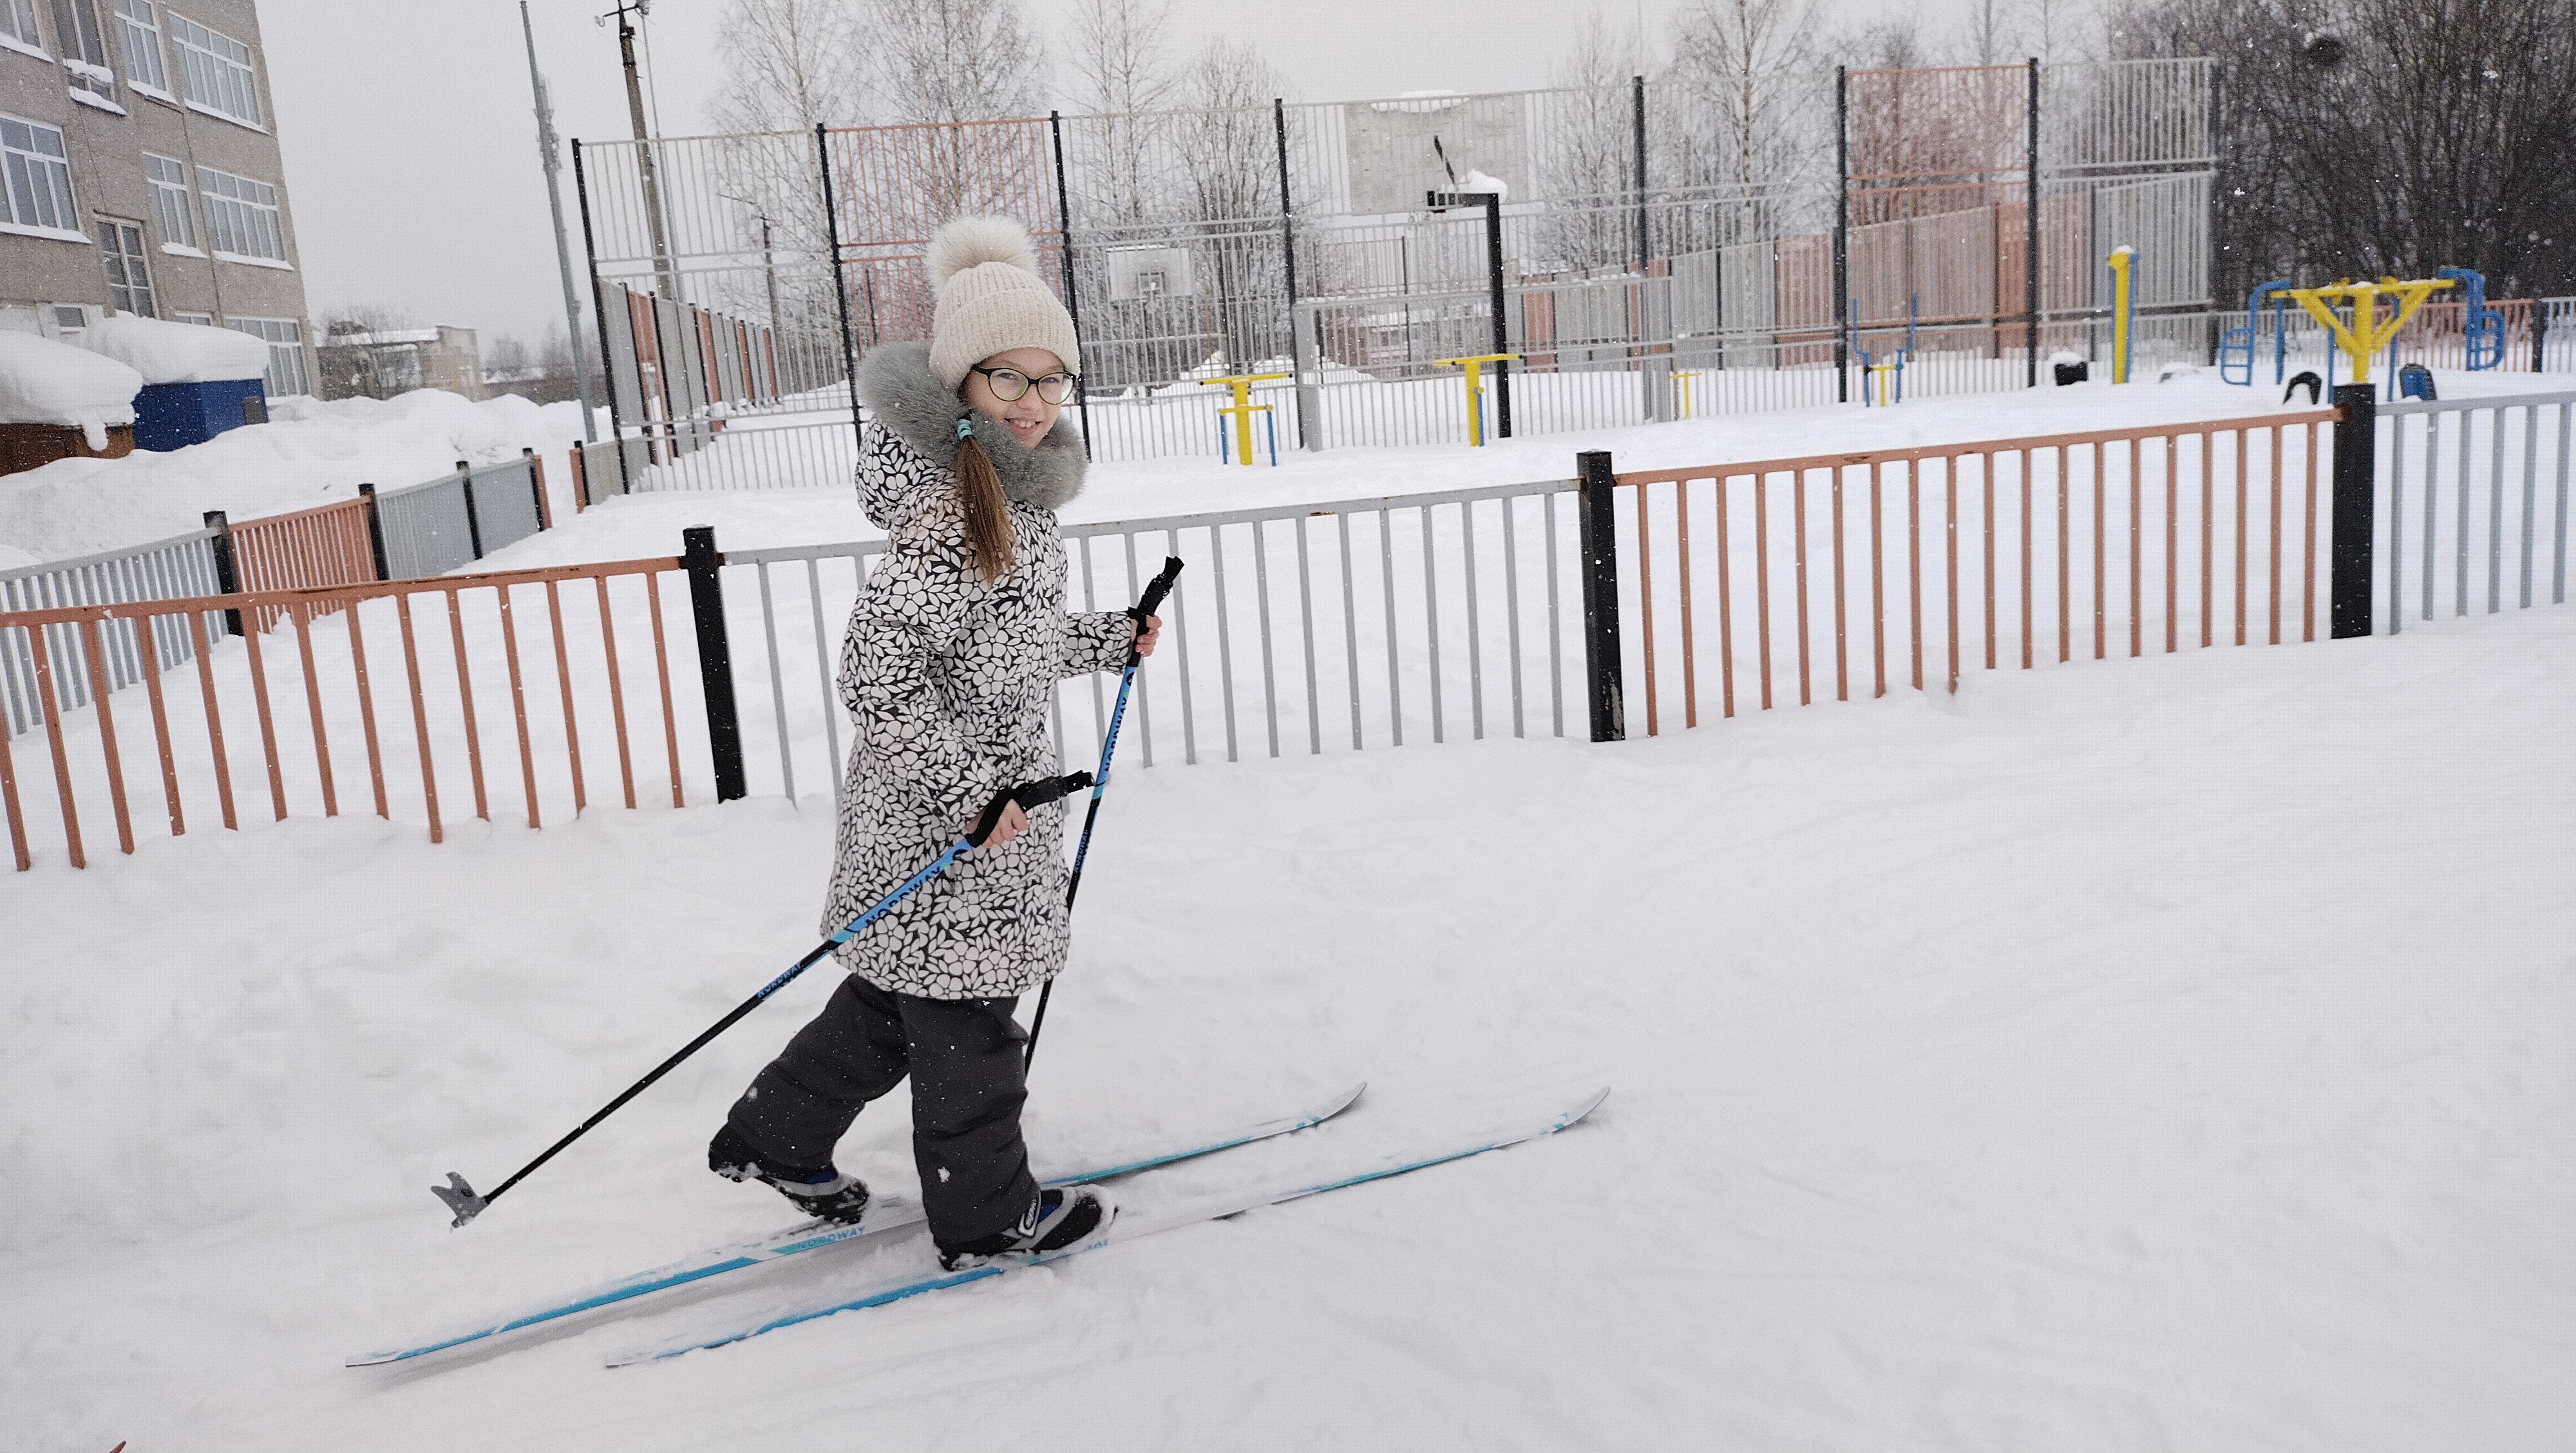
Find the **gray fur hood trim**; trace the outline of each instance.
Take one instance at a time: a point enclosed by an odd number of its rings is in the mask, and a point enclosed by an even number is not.
[[[1070,414],[1060,415],[1054,428],[1033,448],[1022,445],[1005,424],[969,408],[954,392],[942,387],[930,370],[930,345],[924,341],[884,344],[864,355],[858,371],[858,394],[877,424],[943,471],[954,471],[957,420],[972,416],[975,438],[994,465],[1006,498],[1055,511],[1076,498],[1083,487],[1087,465],[1079,432]]]

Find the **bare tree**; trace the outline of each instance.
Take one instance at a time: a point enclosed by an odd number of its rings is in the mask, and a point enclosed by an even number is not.
[[[864,25],[874,87],[882,102],[880,120],[898,123],[949,123],[1026,116],[1036,111],[1045,68],[1040,38],[1030,26],[1018,0],[865,0]]]
[[[2003,50],[1999,59],[2037,58],[2044,63],[2095,60],[2102,28],[2094,0],[2013,0],[2001,24]]]
[[[1091,225],[1136,225],[1155,212],[1162,188],[1150,156],[1159,118],[1149,114],[1167,107],[1180,90],[1181,79],[1168,65],[1169,0],[1078,0],[1073,9],[1069,61],[1078,84],[1077,101],[1089,113],[1070,138],[1082,161],[1082,220]]]
[[[854,196],[849,203],[876,222],[857,233],[857,240],[927,236],[940,222],[962,214],[998,212],[1033,221],[1031,199],[1054,188],[1034,184],[1023,134],[960,124],[1026,116],[1036,112],[1045,75],[1040,38],[1029,24],[1019,0],[864,0],[871,89],[879,100],[877,121],[934,128],[870,143],[889,150],[853,167],[857,187],[875,187],[877,194]]]
[[[2224,65],[2217,250],[2220,296],[2240,296],[2255,282],[2278,276],[2425,276],[2445,264],[2479,269],[2493,293],[2550,293],[2576,286],[2576,192],[2564,180],[2576,170],[2576,0],[2170,0],[2124,16],[2111,38],[2116,56],[2216,55]]]
[[[532,351],[524,339],[513,333],[496,334],[480,348],[481,360],[487,380],[497,376],[505,379],[514,378],[531,368]]]
[[[1689,180],[1750,186],[1785,185],[1808,180],[1806,163],[1815,153],[1817,82],[1813,0],[1701,0],[1675,17],[1673,79],[1685,93],[1700,98],[1714,117],[1719,147],[1705,150],[1707,160]]]
[[[1249,219],[1267,219],[1279,211],[1277,143],[1270,105],[1285,89],[1283,78],[1253,45],[1212,38],[1205,43],[1182,82],[1191,111],[1182,120],[1186,161],[1187,206],[1214,274],[1215,329],[1228,366],[1239,366],[1286,351],[1274,300],[1285,289],[1276,237],[1265,229],[1240,226]]]
[[[1625,203],[1636,181],[1633,82],[1638,66],[1636,36],[1614,25],[1598,3],[1582,19],[1573,43],[1550,73],[1551,85],[1570,94],[1557,98],[1556,143],[1541,152],[1533,179],[1542,195],[1569,201],[1541,214],[1541,244],[1549,255],[1543,266],[1579,271],[1609,265],[1624,265],[1635,253],[1634,213]]]
[[[858,41],[861,33],[851,0],[731,0],[717,31],[717,56],[723,77],[709,108],[715,131],[734,133],[790,131],[809,134],[816,124],[847,124],[857,121],[866,63]]]

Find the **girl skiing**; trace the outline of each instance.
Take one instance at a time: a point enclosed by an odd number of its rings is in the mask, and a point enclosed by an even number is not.
[[[1056,680],[1123,667],[1130,646],[1151,655],[1161,622],[1116,612],[1064,613],[1066,562],[1055,512],[1082,488],[1084,447],[1059,408],[1072,397],[1079,354],[1071,317],[1039,278],[1026,231],[1006,218],[954,219],[933,237],[927,262],[936,293],[933,342],[881,345],[859,367],[856,389],[873,416],[856,474],[862,505],[890,544],[852,609],[837,684],[855,725],[823,928],[834,932],[957,840],[998,790],[1058,771],[1044,723]],[[999,1254],[1055,1249],[1087,1236],[1115,1213],[1097,1187],[1037,1188],[1020,1132],[1026,1034],[1012,1019],[1018,996],[1053,977],[1064,964],[1069,937],[1061,802],[1026,811],[1010,805],[987,841],[836,951],[850,976],[735,1104],[709,1148],[710,1168],[732,1180],[761,1179],[811,1216],[857,1222],[869,1200],[865,1185],[833,1168],[832,1151],[862,1108],[911,1076],[916,1163],[928,1222],[944,1266],[953,1270]]]

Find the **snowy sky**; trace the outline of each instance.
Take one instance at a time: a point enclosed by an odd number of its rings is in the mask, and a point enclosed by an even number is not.
[[[260,9],[310,303],[317,317],[342,302],[391,302],[420,321],[536,335],[561,314],[561,297],[534,132],[518,7],[514,0],[265,0]],[[1214,33],[1255,42],[1290,79],[1292,97],[1316,101],[1370,97],[1428,88],[1481,91],[1543,86],[1584,12],[1565,0],[1480,0],[1465,6],[1422,0],[1308,0],[1252,6],[1233,0],[1174,0],[1174,40],[1184,54]],[[613,139],[629,134],[614,29],[592,25],[605,0],[534,0],[536,41],[565,137]],[[725,0],[659,0],[649,22],[653,88],[663,134],[703,131],[703,103],[718,79],[712,40]],[[1681,0],[1611,0],[1607,12],[1660,37]],[[1829,26],[1864,22],[1893,7],[1894,0],[1822,0]],[[563,184],[576,267],[581,250],[567,155]],[[1963,17],[1974,0],[1935,0],[1919,10]],[[1061,22],[1063,5],[1033,4],[1041,25]]]

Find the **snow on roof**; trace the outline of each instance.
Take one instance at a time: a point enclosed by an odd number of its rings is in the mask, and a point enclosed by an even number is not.
[[[321,344],[325,347],[429,343],[438,341],[440,330],[435,327],[344,334],[326,337]]]
[[[113,314],[86,328],[79,346],[134,368],[146,385],[258,379],[266,373],[269,349],[264,340],[227,328],[171,322],[128,314]]]
[[[0,423],[26,423],[82,426],[91,449],[106,448],[106,426],[134,423],[133,397],[144,386],[140,372],[115,359],[29,333],[0,329]]]

